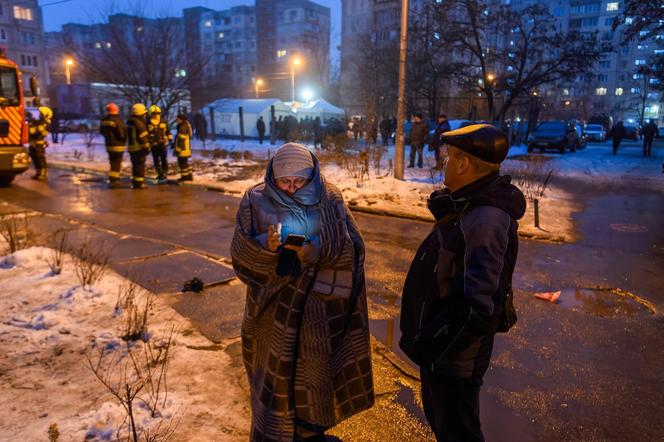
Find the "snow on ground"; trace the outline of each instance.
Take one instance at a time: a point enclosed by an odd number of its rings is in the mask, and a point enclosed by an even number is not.
[[[658,159],[641,157],[639,148],[625,144],[617,156],[611,154],[610,142],[602,144],[591,144],[586,149],[566,154],[527,154],[524,145],[512,147],[508,158],[503,165],[503,172],[515,175],[523,174],[527,158],[541,158],[554,170],[553,181],[539,200],[540,214],[540,228],[534,228],[533,204],[529,203],[526,215],[520,224],[520,232],[529,236],[570,241],[575,239],[572,214],[582,209],[575,196],[556,184],[556,177],[569,177],[595,183],[611,183],[621,179],[639,179],[641,185],[645,184],[658,189],[664,189],[664,179]],[[340,188],[349,204],[362,208],[432,219],[426,205],[427,196],[434,190],[443,186],[443,174],[430,168],[435,164],[434,155],[425,148],[424,157],[424,168],[406,168],[404,181],[393,179],[392,162],[394,155],[394,145],[390,145],[383,153],[371,150],[368,160],[368,175],[360,178],[359,161],[352,161],[352,154],[345,159],[329,151],[315,150],[321,161],[322,171],[326,178]],[[282,142],[272,145],[267,142],[260,144],[255,140],[242,141],[226,139],[203,143],[194,139],[192,143],[195,181],[222,187],[225,192],[240,194],[263,178],[266,158],[270,157]],[[47,151],[50,158],[87,165],[105,165],[107,161],[101,138],[97,138],[92,148],[86,148],[82,134],[68,134],[64,145],[54,145]],[[124,172],[130,175],[130,163],[126,155]],[[408,163],[409,147],[406,147],[406,159]]]
[[[51,249],[35,247],[0,258],[0,285],[4,288],[0,302],[0,388],[3,392],[0,401],[0,440],[33,441],[47,439],[49,425],[56,424],[62,441],[77,440],[116,440],[116,432],[125,415],[120,405],[94,376],[86,361],[86,351],[94,360],[97,349],[104,348],[108,356],[122,357],[128,344],[120,338],[127,313],[116,309],[118,290],[127,280],[109,270],[94,288],[84,289],[79,284],[71,258],[67,257],[61,275],[52,274],[46,261]],[[190,323],[157,298],[149,320],[148,331],[153,342],[161,343],[174,323],[177,327],[168,376],[168,395],[161,413],[163,420],[162,429],[169,423],[179,420],[174,439],[179,440],[246,440],[249,414],[246,387],[242,385],[244,371],[240,364],[234,363],[224,351],[215,351],[210,342],[195,331]],[[145,406],[137,406],[138,426],[155,430],[162,418],[152,418]]]

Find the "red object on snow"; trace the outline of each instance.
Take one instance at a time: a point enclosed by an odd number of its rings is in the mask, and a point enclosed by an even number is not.
[[[561,293],[560,289],[559,291],[551,292],[544,292],[536,293],[535,292],[534,297],[553,303],[558,303]]]

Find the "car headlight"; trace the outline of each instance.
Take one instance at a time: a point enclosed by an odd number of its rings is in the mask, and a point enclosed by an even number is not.
[[[25,164],[29,163],[29,158],[28,154],[24,153],[25,152],[15,153],[13,160],[14,163]]]

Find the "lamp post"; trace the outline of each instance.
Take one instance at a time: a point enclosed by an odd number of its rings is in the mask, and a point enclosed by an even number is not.
[[[401,23],[400,36],[399,69],[398,92],[397,115],[397,135],[395,147],[394,177],[399,180],[404,180],[405,142],[404,130],[405,108],[405,94],[406,72],[407,49],[408,17],[409,0],[401,0]]]
[[[69,58],[68,57],[65,61],[65,65],[66,83],[67,85],[71,85],[71,77],[70,68],[74,63],[73,59]]]
[[[259,97],[259,87],[263,85],[263,80],[259,78],[258,77],[255,81],[255,91],[256,99],[260,98]]]
[[[291,86],[292,92],[291,96],[292,100],[291,101],[291,105],[293,106],[295,102],[295,67],[300,65],[302,63],[301,62],[300,58],[296,57],[292,59],[291,64]]]

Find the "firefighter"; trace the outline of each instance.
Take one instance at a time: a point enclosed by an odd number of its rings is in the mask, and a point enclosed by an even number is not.
[[[113,102],[107,104],[106,108],[107,114],[100,122],[100,133],[104,136],[106,148],[109,157],[110,169],[108,175],[110,188],[115,188],[119,187],[120,181],[120,174],[127,135],[126,125],[119,116],[119,107]]]
[[[174,153],[177,157],[181,176],[178,180],[180,182],[189,181],[193,181],[193,171],[188,161],[191,154],[190,142],[192,134],[192,128],[185,114],[177,114],[177,133],[174,145]]]
[[[146,106],[141,103],[137,103],[132,106],[131,111],[132,115],[127,121],[127,144],[132,166],[132,185],[133,189],[143,189],[147,187],[144,181],[146,156],[150,150],[149,137],[146,121],[147,111]]]
[[[52,111],[47,106],[39,106],[39,119],[31,120],[28,127],[29,141],[29,153],[35,167],[36,172],[32,179],[43,181],[47,181],[47,166],[45,150],[48,145],[46,138],[49,133],[49,127],[52,116]]]
[[[162,121],[161,116],[161,109],[155,105],[150,106],[150,119],[147,126],[148,130],[151,149],[154,165],[157,175],[158,184],[163,184],[167,183],[167,170],[168,166],[167,159],[167,146],[174,139],[169,129],[166,121]]]

